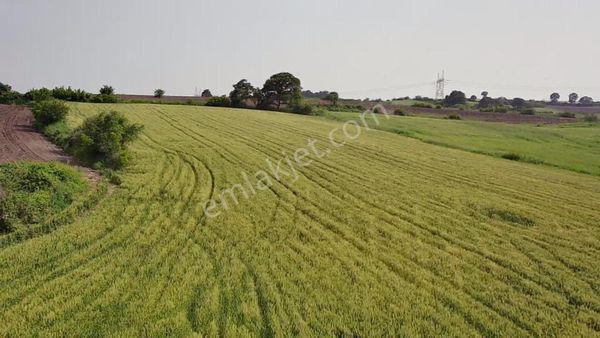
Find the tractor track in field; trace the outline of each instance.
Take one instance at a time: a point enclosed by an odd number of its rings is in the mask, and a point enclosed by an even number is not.
[[[11,105],[0,105],[0,164],[21,161],[34,161],[49,162],[54,161],[74,165],[85,174],[88,179],[93,180],[97,180],[97,174],[90,169],[77,164],[77,161],[51,142],[41,133],[35,129],[33,115],[30,109],[25,106]]]

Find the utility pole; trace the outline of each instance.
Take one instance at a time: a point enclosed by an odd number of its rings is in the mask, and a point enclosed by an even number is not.
[[[437,76],[436,86],[436,90],[435,99],[440,100],[445,98],[444,93],[446,80],[445,77],[445,71],[442,71],[442,73],[441,78],[439,72]]]

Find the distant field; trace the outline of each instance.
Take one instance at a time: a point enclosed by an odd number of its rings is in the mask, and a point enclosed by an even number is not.
[[[388,120],[380,118],[381,123],[377,128],[418,139],[427,142],[459,149],[501,157],[506,154],[519,154],[524,161],[549,165],[579,172],[600,175],[600,124],[579,124],[541,125],[492,123],[476,121],[461,121],[427,118],[412,116],[407,117],[399,116],[393,116]],[[358,113],[341,113],[330,113],[334,119],[344,121],[358,118]]]
[[[137,159],[123,174],[123,184],[104,199],[89,214],[46,235],[23,241],[0,249],[0,336],[210,336],[233,337],[262,336],[508,336],[595,336],[600,330],[600,180],[594,176],[505,160],[434,145],[384,131],[368,130],[336,149],[327,135],[342,143],[342,123],[321,118],[251,110],[165,105],[121,104],[110,105],[74,104],[71,125],[101,110],[115,109],[146,127],[140,139],[132,145]],[[310,155],[311,164],[298,170],[298,181],[283,176],[272,185],[226,210],[219,204],[220,217],[210,218],[203,210],[203,202],[221,197],[224,189],[245,183],[242,172],[252,176],[259,170],[270,171],[266,159],[276,162],[307,144],[311,138],[324,156]],[[597,129],[586,128],[522,129],[500,125],[490,131],[497,141],[513,138],[538,157],[544,145],[551,154],[546,160],[557,160],[577,143],[584,159],[579,166],[592,169]],[[481,139],[482,127],[473,123],[405,118],[392,121],[389,126],[430,139],[473,142],[477,149],[492,147]],[[554,154],[545,140],[546,136],[564,152]]]

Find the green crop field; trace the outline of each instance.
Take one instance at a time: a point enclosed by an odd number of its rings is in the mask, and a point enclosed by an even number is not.
[[[0,336],[266,336],[551,336],[595,336],[600,332],[600,178],[547,166],[512,161],[431,144],[390,132],[347,125],[329,119],[270,112],[203,107],[130,104],[113,105],[73,104],[69,123],[73,125],[101,110],[116,109],[146,128],[132,147],[136,159],[122,174],[123,184],[108,191],[88,213],[48,234],[0,247]],[[491,137],[499,143],[510,137],[522,144],[521,153],[557,165],[598,173],[597,130],[539,128],[539,134],[510,133],[501,126]],[[482,141],[476,124],[460,122],[464,133],[437,124],[459,122],[430,120],[428,141],[457,143],[474,141],[476,150],[499,152],[514,149],[489,148],[492,141]],[[417,133],[415,120],[406,117],[393,127]],[[541,135],[550,135],[560,154],[541,150],[545,142]],[[297,154],[304,166],[293,164]]]
[[[493,123],[478,121],[462,121],[438,119],[410,116],[390,116],[389,120],[380,116],[377,128],[424,141],[430,143],[500,157],[506,154],[517,154],[521,156],[523,161],[544,164],[579,172],[600,176],[600,124],[582,124],[544,125]],[[330,117],[336,120],[344,121],[357,119],[359,114],[348,112],[331,112]],[[367,120],[373,125],[372,115],[367,115]]]

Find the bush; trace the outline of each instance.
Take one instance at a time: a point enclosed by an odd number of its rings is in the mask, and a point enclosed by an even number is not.
[[[0,231],[9,232],[21,225],[27,225],[39,223],[65,209],[74,201],[78,194],[84,191],[86,186],[81,174],[69,166],[57,163],[43,163],[21,162],[0,165],[0,184],[5,191],[5,196],[0,199]]]
[[[130,154],[127,148],[128,144],[137,138],[143,127],[137,124],[131,124],[123,114],[113,111],[109,112],[104,112],[85,120],[82,125],[75,130],[67,148],[78,158],[89,163],[94,163],[98,162],[103,166],[114,168],[119,168],[124,166],[129,162]]]
[[[521,156],[519,154],[513,153],[506,153],[501,156],[502,158],[513,161],[519,161],[521,160]]]
[[[559,117],[568,118],[576,118],[576,117],[575,113],[571,112],[561,112],[559,115]]]
[[[292,105],[286,111],[291,113],[304,115],[321,116],[325,114],[324,110],[320,108],[304,102],[300,102]]]
[[[533,108],[530,108],[526,109],[520,112],[521,114],[526,115],[535,115],[535,110]]]
[[[339,112],[361,112],[365,109],[362,106],[358,105],[339,105],[339,104],[335,106],[328,106],[327,109],[328,111]]]
[[[69,111],[69,107],[63,102],[59,100],[52,99],[35,103],[32,110],[34,117],[36,121],[36,125],[40,128],[42,128],[51,124],[64,120]]]
[[[460,120],[462,119],[460,115],[455,114],[452,114],[448,115],[447,119],[452,120]]]
[[[68,146],[71,135],[71,130],[64,121],[60,121],[49,125],[43,128],[43,133],[49,138],[51,142],[58,145],[63,148],[65,148]]]
[[[24,96],[27,100],[36,102],[48,100],[52,98],[52,91],[46,88],[42,88],[38,89],[33,89],[27,92]]]
[[[91,94],[88,93],[80,89],[74,90],[70,87],[64,88],[66,87],[55,87],[51,92],[52,97],[61,100],[69,101],[86,102],[90,100]]]
[[[206,106],[222,107],[229,107],[231,106],[231,102],[229,98],[225,96],[213,96],[208,99],[206,103]]]
[[[96,103],[115,103],[118,101],[116,96],[113,94],[97,94],[99,95],[94,95],[90,100],[91,102]]]
[[[394,115],[404,116],[408,115],[401,109],[395,109],[394,111]]]
[[[598,116],[595,114],[588,114],[584,117],[584,121],[592,123],[598,122]]]

